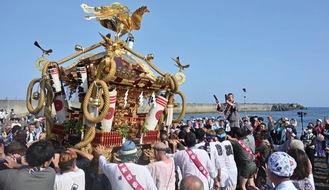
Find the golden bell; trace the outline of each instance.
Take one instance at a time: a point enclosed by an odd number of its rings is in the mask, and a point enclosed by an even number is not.
[[[40,96],[39,92],[34,92],[32,96],[32,97],[34,100],[38,100]]]
[[[91,105],[91,106],[95,108],[100,106],[100,99],[99,98],[95,98],[94,100],[94,98],[90,98],[89,102]]]
[[[75,45],[75,50],[78,51],[83,51],[84,49],[85,48],[81,48],[83,47],[79,45]]]
[[[152,54],[148,54],[146,57],[147,60],[149,61],[154,59],[154,55]]]

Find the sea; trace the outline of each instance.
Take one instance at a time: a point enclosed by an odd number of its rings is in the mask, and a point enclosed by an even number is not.
[[[329,117],[329,107],[307,107],[306,109],[300,110],[278,111],[256,112],[239,112],[240,116],[241,117],[246,116],[250,117],[254,116],[263,117],[265,121],[266,125],[267,123],[267,116],[271,115],[275,121],[276,121],[283,117],[291,118],[295,118],[297,121],[297,133],[298,138],[301,134],[302,130],[302,128],[306,128],[309,122],[313,122],[315,125],[317,119],[321,119],[324,125],[324,118]],[[193,114],[186,114],[184,120],[184,121],[192,119],[208,117],[206,118],[213,118],[211,117],[218,118],[219,116],[223,116],[223,114],[215,113],[195,113]],[[178,117],[175,114],[174,117]],[[297,113],[300,112],[300,114]]]

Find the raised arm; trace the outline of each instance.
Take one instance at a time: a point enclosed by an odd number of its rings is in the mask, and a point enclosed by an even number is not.
[[[77,153],[78,154],[82,157],[84,157],[90,160],[91,161],[92,160],[94,156],[91,154],[87,152],[72,148],[69,148],[69,150],[71,150]]]

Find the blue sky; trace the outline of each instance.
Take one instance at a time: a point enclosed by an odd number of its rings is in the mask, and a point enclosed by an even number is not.
[[[328,95],[329,47],[329,1],[325,0],[310,1],[306,0],[276,0],[258,1],[254,0],[234,1],[225,0],[193,1],[166,1],[128,0],[119,2],[128,6],[132,12],[142,5],[146,5],[151,12],[144,15],[141,30],[133,32],[135,39],[134,49],[144,55],[152,53],[156,56],[153,61],[162,71],[174,74],[179,71],[170,57],[180,56],[182,64],[192,64],[184,73],[187,77],[187,82],[180,88],[185,94],[189,103],[214,103],[213,93],[223,101],[224,93],[233,92],[237,101],[242,103],[244,94],[241,88],[246,88],[247,103],[299,103],[305,106],[329,107]],[[93,1],[89,0],[81,1],[45,1],[38,0],[28,1],[9,0],[0,2],[2,9],[0,44],[1,60],[1,88],[0,99],[25,99],[27,86],[32,79],[42,75],[34,66],[35,61],[42,53],[32,44],[36,39],[44,49],[53,48],[53,53],[45,58],[49,60],[59,60],[75,52],[73,47],[77,44],[87,47],[102,40],[97,32],[105,34],[110,32],[94,20],[88,21],[84,19],[85,14],[79,6],[83,3],[96,6],[112,4],[112,1]],[[98,49],[98,53],[104,50]]]

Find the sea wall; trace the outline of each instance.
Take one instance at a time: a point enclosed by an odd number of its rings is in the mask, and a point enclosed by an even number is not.
[[[289,103],[283,104],[260,103],[257,103],[253,104],[240,104],[239,107],[239,111],[243,112],[244,111],[250,112],[269,111],[284,111],[297,109],[301,109],[305,108],[301,105],[296,103],[290,104]],[[26,101],[24,100],[0,100],[0,109],[6,109],[8,113],[9,113],[11,109],[14,109],[16,114],[19,115],[24,115],[28,112],[26,106]],[[191,103],[187,103],[186,109],[186,113],[207,113],[216,112],[216,105],[214,104],[205,104]],[[138,112],[142,113],[146,113],[149,111],[150,107],[146,102],[143,106],[138,109]],[[174,109],[174,113],[180,113],[181,111],[181,104],[178,103],[176,107]],[[70,107],[72,105],[75,107],[80,107],[79,103],[77,102],[69,102]],[[32,105],[36,108],[37,102],[36,101],[32,101]],[[54,106],[53,107],[53,112],[51,113],[55,113]]]
[[[202,104],[192,103],[188,103],[186,107],[186,113],[207,113],[216,112],[216,104]],[[255,111],[271,111],[273,104],[242,104],[244,105],[239,105],[239,111],[248,111],[246,112]],[[181,105],[179,104],[174,110],[174,112],[181,112],[178,110],[181,110]],[[224,108],[224,105],[222,105],[222,108]]]
[[[255,103],[251,104],[245,104],[239,105],[239,111],[242,112],[246,111],[247,112],[253,112],[280,111],[284,111],[300,109],[304,109],[305,108],[301,105],[296,103],[289,104],[289,103],[284,104],[278,103],[280,104],[262,103]],[[207,113],[216,112],[216,105],[214,104],[205,104],[187,103],[186,109],[186,113]],[[179,103],[174,109],[174,113],[179,113],[181,109],[181,105]],[[222,108],[224,108],[224,105],[222,105]]]

